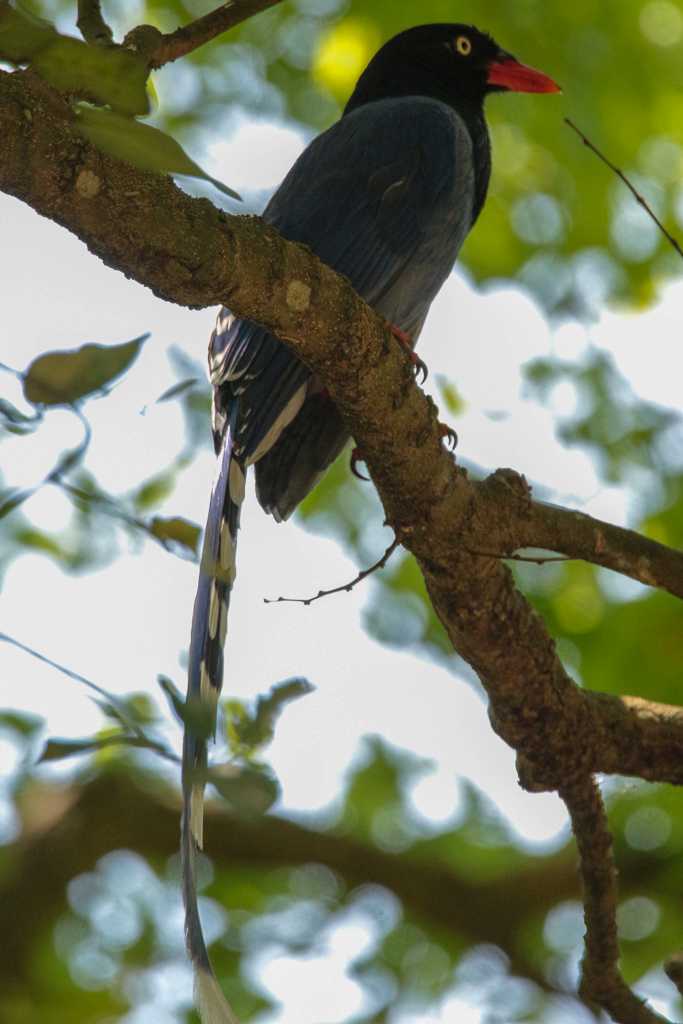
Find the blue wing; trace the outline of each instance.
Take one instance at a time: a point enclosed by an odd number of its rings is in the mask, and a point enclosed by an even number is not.
[[[352,112],[311,143],[292,168],[266,208],[264,216],[285,238],[307,244],[320,258],[346,277],[372,307],[415,339],[431,303],[450,270],[474,217],[475,187],[471,140],[464,123],[452,109],[428,98],[410,97],[374,102]],[[276,511],[283,484],[273,484],[273,477],[283,478],[282,465],[274,467],[272,455],[259,469],[259,461],[298,414],[304,418],[294,430],[302,447],[302,423],[307,420],[314,435],[319,421],[305,406],[315,388],[309,372],[279,340],[255,323],[234,318],[228,310],[222,310],[211,342],[209,360],[216,396],[214,427],[218,448],[231,403],[239,397],[240,410],[235,432],[235,450],[246,463],[257,461],[257,481],[268,476],[267,486],[259,488],[259,496],[268,511]],[[317,453],[314,457],[304,441],[301,458],[324,463],[306,466],[296,490],[299,501],[342,446],[346,436],[340,421],[332,443],[311,442]],[[292,453],[281,451],[291,474]],[[290,512],[293,498],[286,503]]]

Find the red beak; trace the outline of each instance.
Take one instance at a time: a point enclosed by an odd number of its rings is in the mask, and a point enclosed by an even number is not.
[[[552,93],[561,91],[560,87],[549,77],[543,73],[533,68],[520,63],[513,58],[507,58],[496,61],[492,61],[489,65],[487,81],[489,85],[499,86],[512,91],[534,93]]]

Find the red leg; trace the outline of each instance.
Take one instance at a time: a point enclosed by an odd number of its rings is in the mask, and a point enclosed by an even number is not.
[[[415,368],[415,374],[418,382],[424,384],[428,375],[428,369],[425,363],[414,352],[412,339],[410,335],[388,321],[386,321],[388,328],[407,354],[412,364]],[[422,380],[418,381],[421,374]]]

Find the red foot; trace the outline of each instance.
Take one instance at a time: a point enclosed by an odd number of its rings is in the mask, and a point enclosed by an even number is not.
[[[356,447],[351,451],[350,462],[350,469],[354,476],[363,481],[370,482],[370,478],[361,473],[357,468],[357,464],[363,460],[362,453],[358,447]]]
[[[418,382],[424,384],[428,376],[428,369],[425,363],[415,353],[413,349],[413,342],[411,336],[392,323],[386,321],[388,328],[407,354],[411,363],[415,369],[415,375]],[[422,381],[418,380],[422,374]]]

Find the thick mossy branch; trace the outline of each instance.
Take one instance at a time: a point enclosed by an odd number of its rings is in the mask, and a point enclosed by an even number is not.
[[[289,344],[323,379],[363,452],[396,537],[417,557],[436,611],[459,653],[475,668],[490,697],[494,726],[532,769],[534,779],[562,780],[603,770],[654,780],[683,782],[683,711],[639,701],[595,695],[579,690],[563,668],[543,622],[519,592],[502,560],[467,553],[485,550],[507,553],[524,546],[545,547],[606,565],[677,594],[683,594],[683,556],[663,546],[572,512],[532,502],[524,479],[510,470],[499,471],[480,484],[473,484],[442,445],[436,409],[415,384],[409,363],[381,320],[343,280],[302,246],[288,243],[256,217],[230,217],[203,200],[189,198],[168,179],[142,172],[97,152],[77,131],[69,105],[32,72],[0,73],[0,188],[77,234],[101,259],[170,301],[196,307],[226,303],[238,314],[261,322]]]

